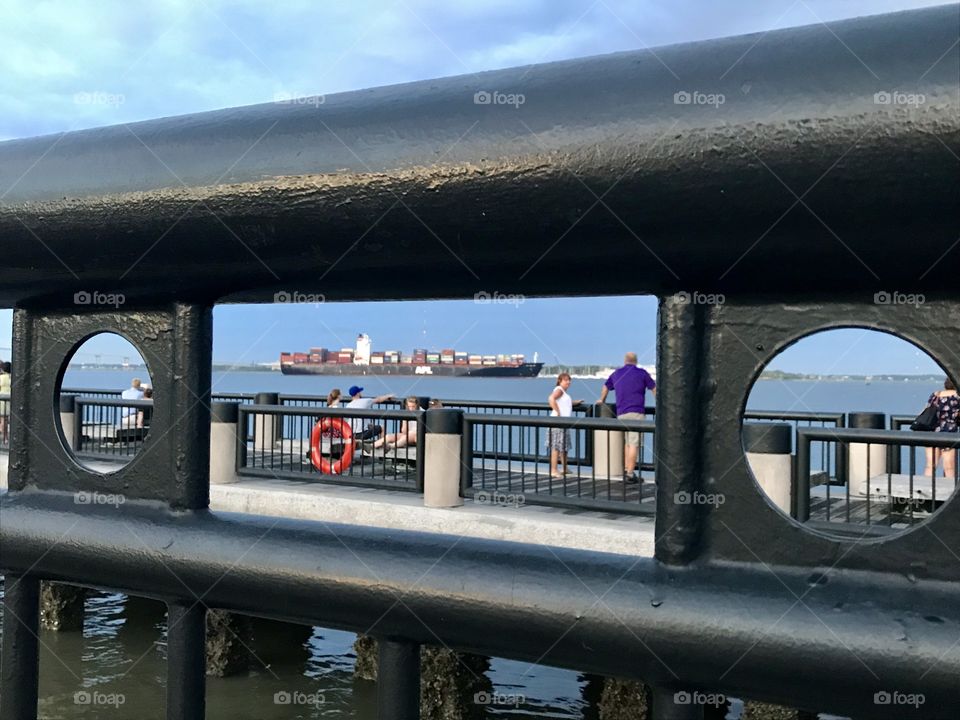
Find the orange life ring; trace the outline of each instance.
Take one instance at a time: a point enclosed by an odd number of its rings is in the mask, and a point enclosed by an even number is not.
[[[327,417],[316,422],[311,434],[310,442],[312,463],[317,470],[324,474],[340,474],[351,465],[353,458],[353,431],[351,425],[342,418]],[[334,431],[338,432],[343,445],[344,451],[341,458],[331,463],[329,458],[323,456],[321,450],[321,436],[325,434],[333,434]]]

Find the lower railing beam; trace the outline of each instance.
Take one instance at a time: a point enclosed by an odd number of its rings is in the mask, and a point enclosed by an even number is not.
[[[200,602],[190,605],[168,604],[167,646],[167,669],[166,714],[167,720],[203,720],[205,715],[205,693],[206,663],[205,642],[206,632],[205,621],[206,609]]]
[[[3,607],[3,629],[2,658],[0,672],[0,718],[7,720],[36,720],[37,714],[39,662],[38,645],[40,580],[35,578],[11,574],[5,576]]]
[[[418,720],[420,716],[420,644],[404,640],[380,638],[378,642],[379,650],[377,690],[378,720]]]

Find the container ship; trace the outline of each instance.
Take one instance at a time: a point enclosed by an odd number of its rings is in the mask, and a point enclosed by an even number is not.
[[[309,352],[280,353],[280,369],[283,374],[296,375],[312,374],[323,375],[411,375],[477,377],[537,377],[543,366],[534,355],[534,362],[526,362],[524,355],[476,355],[449,349],[436,352],[416,348],[410,355],[394,350],[373,352],[370,337],[364,333],[357,337],[356,347],[331,350],[324,348],[311,348]]]

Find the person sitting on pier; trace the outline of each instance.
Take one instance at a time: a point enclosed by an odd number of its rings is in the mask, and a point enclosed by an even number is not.
[[[938,410],[938,424],[934,432],[960,432],[960,398],[955,385],[951,379],[947,378],[944,383],[944,390],[933,393],[928,400],[928,405],[936,406]],[[926,448],[925,477],[934,477],[939,463],[942,458],[945,477],[949,479],[956,479],[956,449]]]
[[[650,389],[652,394],[656,396],[656,383],[645,369],[638,367],[638,359],[635,352],[626,352],[624,360],[624,365],[609,376],[603,387],[598,403],[605,403],[609,391],[613,390],[616,394],[617,418],[627,420],[643,420],[645,416],[645,390]],[[638,457],[640,438],[640,432],[626,432],[625,436],[624,455],[624,481],[628,483],[636,483],[640,480],[634,473]]]
[[[132,428],[137,426],[138,414],[138,408],[131,406],[125,406],[121,408],[120,428]],[[143,392],[141,380],[135,377],[131,382],[131,386],[123,391],[121,395],[121,400],[133,400],[137,401],[143,399]]]
[[[350,402],[346,405],[346,409],[370,409],[374,404],[378,404],[394,398],[393,394],[387,394],[371,398],[362,398],[363,387],[355,386],[350,387],[348,391],[351,397]],[[383,427],[371,422],[364,428],[364,418],[354,418],[349,421],[356,441],[368,440],[378,438],[383,432]]]
[[[375,441],[373,445],[374,450],[384,448],[385,453],[389,450],[394,450],[408,446],[415,446],[417,441],[417,419],[403,420],[398,433],[391,433]],[[409,411],[417,411],[419,406],[417,396],[408,396],[405,402],[405,409]]]
[[[144,409],[139,409],[137,413],[137,421],[136,426],[139,428],[149,427],[150,420],[152,413],[152,408],[148,408]],[[153,400],[153,387],[147,386],[143,388],[142,400]]]

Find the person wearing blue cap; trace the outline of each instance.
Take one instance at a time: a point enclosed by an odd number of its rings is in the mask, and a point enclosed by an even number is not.
[[[391,394],[382,395],[374,398],[362,398],[363,387],[353,385],[347,390],[352,399],[345,407],[349,409],[371,409],[374,404],[382,403],[395,397]],[[350,420],[355,440],[363,441],[378,438],[383,432],[384,427],[371,423],[364,429],[364,418],[354,418]]]

